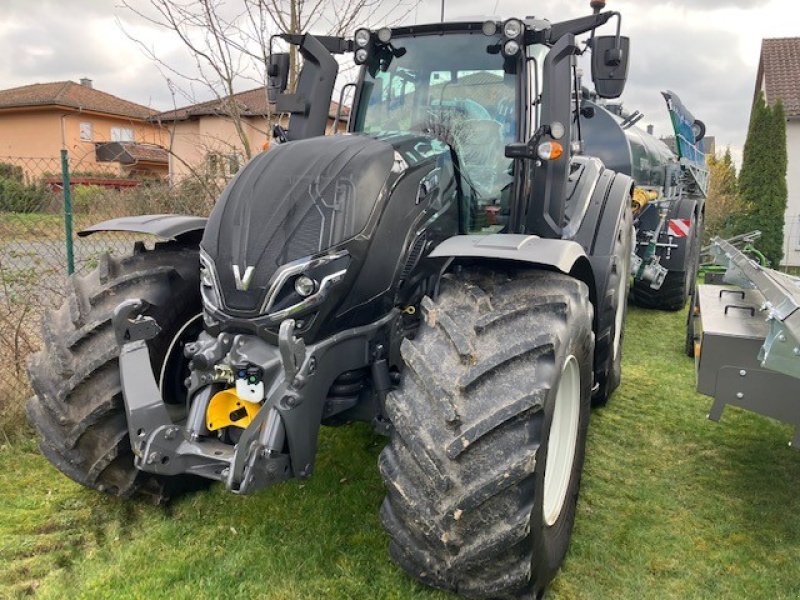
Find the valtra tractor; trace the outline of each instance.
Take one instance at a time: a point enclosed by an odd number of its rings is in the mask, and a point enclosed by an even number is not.
[[[270,87],[279,111],[291,114],[287,129],[276,128],[277,145],[252,159],[228,185],[208,218],[170,215],[124,218],[102,223],[82,232],[125,231],[162,237],[152,250],[139,243],[130,257],[103,257],[95,273],[71,279],[65,305],[44,319],[44,349],[32,358],[30,374],[35,393],[27,413],[41,436],[41,450],[55,466],[77,482],[115,496],[149,495],[160,500],[202,479],[220,481],[231,493],[250,494],[283,480],[313,475],[319,427],[365,420],[389,437],[378,464],[388,492],[380,510],[394,560],[412,575],[433,586],[477,598],[539,597],[563,561],[574,521],[591,403],[605,403],[620,381],[621,348],[633,242],[631,176],[613,171],[589,151],[582,129],[591,119],[577,80],[577,56],[590,50],[595,95],[611,99],[621,95],[627,75],[629,40],[620,35],[621,16],[593,0],[594,15],[556,23],[534,18],[447,23],[356,31],[352,39],[310,35],[282,35],[304,58],[295,93],[287,94],[288,54],[275,52],[269,59]],[[333,55],[351,52],[360,69],[347,134],[324,136],[338,65]],[[601,36],[597,29],[615,19],[616,33]]]

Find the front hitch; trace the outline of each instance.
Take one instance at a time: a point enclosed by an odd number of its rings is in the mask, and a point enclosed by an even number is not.
[[[252,335],[221,333],[215,338],[203,332],[195,343],[186,344],[185,350],[192,372],[187,382],[191,404],[188,416],[180,420],[173,420],[156,382],[147,341],[157,335],[160,329],[154,319],[143,314],[148,305],[140,299],[121,303],[115,312],[112,323],[120,345],[119,367],[129,433],[136,466],[140,470],[166,476],[192,474],[223,482],[228,490],[238,494],[248,494],[291,477],[307,478],[313,473],[319,428],[328,391],[335,378],[344,372],[365,368],[371,364],[370,346],[383,329],[397,317],[397,310],[369,325],[340,332],[311,346],[295,336],[295,321],[288,319],[281,323],[278,347]],[[264,374],[265,398],[261,407],[242,432],[235,445],[221,441],[207,427],[206,418],[209,401],[230,382],[232,365],[255,364]]]

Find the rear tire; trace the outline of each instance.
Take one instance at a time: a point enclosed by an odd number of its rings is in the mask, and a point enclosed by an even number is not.
[[[155,250],[146,252],[141,245],[131,257],[119,258],[102,255],[97,270],[84,277],[72,276],[66,301],[60,308],[45,315],[42,323],[43,349],[32,356],[27,367],[35,395],[27,403],[28,418],[39,434],[41,451],[55,467],[80,484],[116,496],[146,495],[159,502],[187,487],[197,487],[197,478],[182,477],[162,478],[135,469],[128,433],[118,365],[119,350],[111,322],[114,309],[125,298],[140,298],[151,304],[146,313],[156,319],[163,331],[148,343],[157,382],[168,353],[182,352],[176,334],[200,312],[198,250],[173,243],[157,245]],[[181,375],[173,372],[164,385],[165,391],[179,388],[172,380]],[[164,396],[167,400],[179,405],[182,399]]]
[[[602,365],[596,376],[598,388],[592,399],[592,406],[605,406],[621,382],[622,357],[625,323],[627,316],[628,293],[630,289],[631,263],[635,233],[632,223],[631,209],[626,206],[614,246],[614,260],[606,287],[606,300],[604,304],[605,318],[602,323],[607,323],[606,328],[599,333],[596,351],[598,358],[598,364]]]
[[[531,271],[508,274],[473,273],[462,279],[445,278],[438,301],[423,299],[423,322],[414,340],[404,340],[401,350],[406,366],[400,390],[390,393],[386,409],[394,427],[390,442],[380,455],[379,466],[388,492],[381,509],[381,519],[391,537],[390,556],[410,574],[428,584],[474,598],[510,598],[539,597],[564,560],[574,522],[590,409],[593,349],[592,310],[586,285],[570,277],[550,272]]]

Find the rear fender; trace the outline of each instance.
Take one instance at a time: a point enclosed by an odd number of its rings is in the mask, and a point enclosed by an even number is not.
[[[108,220],[91,226],[78,232],[78,236],[84,237],[101,232],[125,232],[152,235],[163,239],[181,241],[189,243],[199,243],[208,220],[204,217],[184,215],[162,214],[160,215],[147,215],[124,217]]]

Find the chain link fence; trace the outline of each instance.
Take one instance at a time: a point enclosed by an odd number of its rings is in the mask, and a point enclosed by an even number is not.
[[[118,163],[94,163],[89,170],[63,152],[61,157],[0,157],[0,428],[9,421],[9,415],[20,417],[23,401],[30,392],[25,368],[28,355],[40,348],[40,323],[47,313],[62,303],[70,271],[79,276],[90,272],[104,253],[123,255],[131,252],[134,242],[143,237],[130,234],[106,233],[77,237],[79,230],[104,220],[128,215],[171,213],[206,215],[225,183],[224,178],[192,176],[170,186],[165,168],[163,173],[120,168]],[[156,240],[144,240],[151,245]]]

